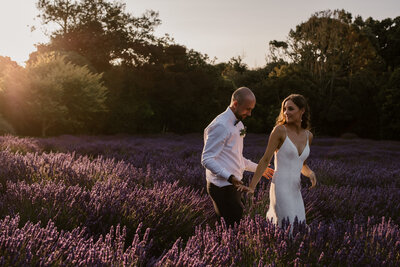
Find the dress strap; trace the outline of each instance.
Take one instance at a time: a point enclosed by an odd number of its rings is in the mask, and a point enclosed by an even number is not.
[[[309,132],[310,131],[306,130],[307,138],[307,144],[309,141]]]

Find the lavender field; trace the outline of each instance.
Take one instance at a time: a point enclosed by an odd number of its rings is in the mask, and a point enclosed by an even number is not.
[[[63,266],[298,266],[336,266],[340,265],[387,266],[400,266],[400,142],[353,139],[354,140],[315,137],[308,162],[317,175],[318,186],[310,191],[308,180],[302,177],[302,192],[306,208],[307,224],[296,224],[279,229],[265,219],[269,201],[269,181],[263,179],[253,199],[246,198],[245,215],[239,226],[228,228],[214,217],[214,210],[205,190],[205,173],[200,161],[203,142],[201,135],[129,136],[112,137],[68,136],[47,139],[0,136],[0,265]],[[263,153],[267,142],[267,135],[249,135],[245,139],[245,156],[257,162]],[[251,178],[250,174],[245,174],[245,184]]]

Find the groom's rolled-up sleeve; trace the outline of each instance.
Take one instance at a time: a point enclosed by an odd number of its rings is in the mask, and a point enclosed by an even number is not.
[[[214,174],[218,176],[223,178],[228,179],[231,173],[224,168],[219,164],[217,163],[216,159],[223,149],[225,144],[225,142],[228,136],[228,131],[222,124],[216,124],[209,127],[206,134],[207,135],[204,146],[202,156],[201,162],[204,167],[209,170]]]
[[[255,163],[248,159],[244,158],[243,158],[245,165],[245,169],[246,171],[255,172],[258,165],[258,164]]]

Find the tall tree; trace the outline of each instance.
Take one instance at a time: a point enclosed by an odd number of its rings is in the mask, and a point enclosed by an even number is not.
[[[315,121],[327,131],[335,134],[339,134],[344,131],[351,131],[353,126],[361,119],[360,114],[365,114],[361,103],[366,100],[364,90],[358,82],[361,75],[372,76],[377,75],[381,60],[369,38],[358,28],[354,26],[351,14],[341,10],[316,12],[309,20],[296,26],[296,30],[291,30],[289,34],[287,54],[293,63],[310,73],[312,78],[316,84],[316,93],[322,101],[315,104]],[[369,98],[379,95],[378,88],[368,88]],[[340,125],[340,127],[332,127],[332,125]]]
[[[382,103],[381,128],[381,138],[389,139],[399,139],[400,133],[400,114],[398,111],[400,108],[400,66],[390,73],[388,81],[381,95],[383,104]]]
[[[7,113],[7,107],[8,103],[6,103],[5,98],[5,88],[7,85],[7,76],[12,72],[17,69],[21,69],[21,67],[14,61],[13,61],[8,57],[4,57],[0,56],[0,134],[10,133],[14,135],[15,131],[12,125],[6,120],[2,114]]]
[[[153,33],[155,29],[161,22],[158,17],[158,13],[153,11],[148,11],[139,17],[135,17],[125,11],[125,4],[118,2],[111,2],[104,0],[84,0],[80,1],[58,0],[54,1],[46,0],[38,0],[37,5],[40,12],[39,16],[45,25],[51,23],[58,25],[58,29],[51,33],[51,40],[49,44],[38,46],[39,52],[56,50],[75,51],[88,59],[96,68],[100,72],[108,69],[113,64],[123,64],[133,66],[138,66],[154,60],[152,57],[160,47],[169,38],[156,38]]]
[[[27,120],[25,115],[30,113],[26,105],[27,97],[25,93],[28,85],[28,79],[24,68],[20,66],[9,58],[7,57],[0,57],[0,112],[2,113],[5,120],[12,124],[17,133],[21,133],[32,124]]]
[[[289,44],[292,49],[290,53],[293,62],[299,64],[309,70],[318,81],[326,88],[334,88],[336,78],[346,77],[355,73],[359,70],[368,67],[368,65],[375,63],[376,57],[376,52],[369,39],[356,28],[351,26],[352,20],[352,15],[342,10],[329,11],[329,10],[316,13],[306,22],[296,26],[296,30],[291,30],[289,34]]]
[[[375,47],[379,55],[383,58],[387,66],[392,72],[395,68],[400,66],[400,16],[393,19],[389,18],[383,19],[382,21],[376,20],[370,17],[364,21],[359,15],[354,21],[354,25],[358,27],[370,40]]]
[[[90,132],[90,128],[91,122],[98,119],[106,110],[105,104],[107,89],[103,86],[101,74],[94,74],[89,71],[87,67],[78,66],[65,61],[65,56],[59,56],[54,53],[39,55],[37,61],[29,63],[26,68],[18,71],[14,71],[5,77],[4,96],[2,99],[6,104],[6,113],[17,122],[19,133],[24,134],[40,134],[44,136],[51,134],[69,133]]]

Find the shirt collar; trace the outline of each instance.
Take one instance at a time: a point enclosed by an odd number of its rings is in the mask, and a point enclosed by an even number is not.
[[[230,108],[229,105],[226,111],[226,112],[228,115],[228,120],[233,126],[237,120],[238,120],[233,112]],[[234,125],[237,126],[239,124]]]

